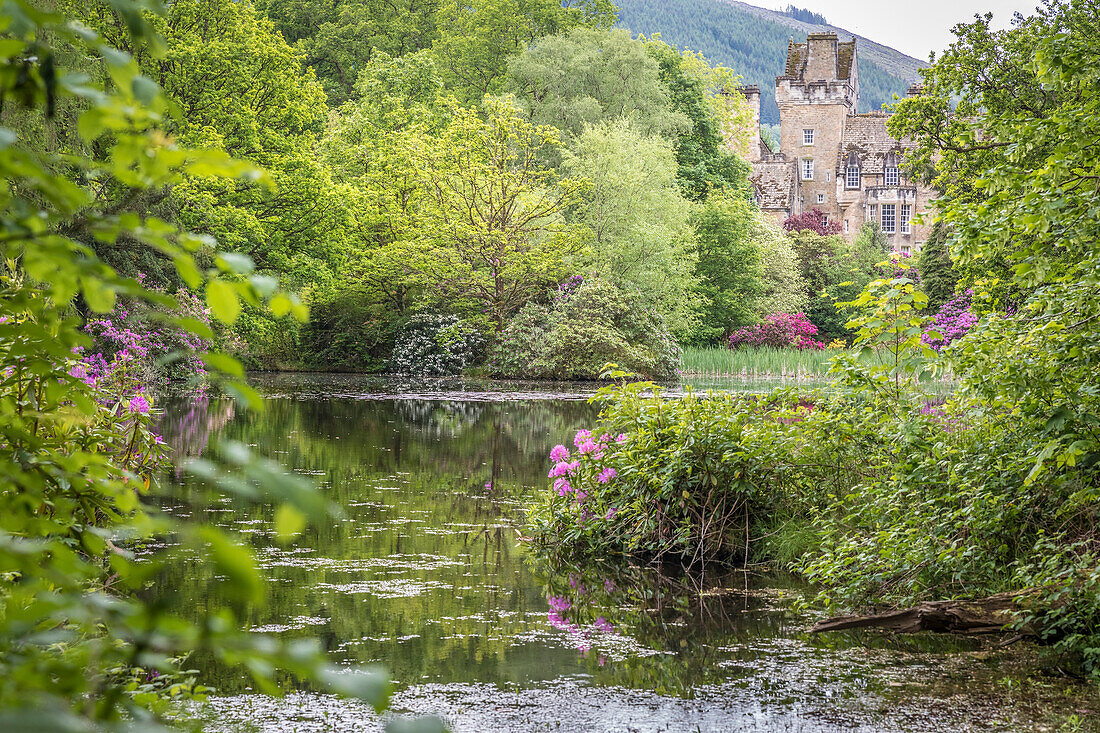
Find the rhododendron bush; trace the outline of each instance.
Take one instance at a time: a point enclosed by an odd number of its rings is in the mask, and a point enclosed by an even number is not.
[[[210,309],[191,291],[181,288],[174,296],[177,306],[168,312],[145,301],[131,298],[120,299],[113,310],[104,314],[94,314],[86,321],[83,331],[93,337],[93,347],[80,350],[81,362],[72,372],[93,386],[101,384],[119,394],[130,394],[141,390],[174,391],[184,387],[201,388],[205,386],[206,368],[201,357],[213,348],[213,341],[174,325],[173,319],[189,319],[208,331],[211,327]],[[164,294],[160,289],[149,288],[151,294]]]
[[[814,338],[818,333],[817,327],[807,319],[803,313],[790,314],[784,313],[777,313],[765,317],[763,322],[740,329],[732,334],[729,339],[729,349],[766,347],[775,348],[792,347],[798,349],[825,349],[827,344]]]
[[[571,445],[558,445],[550,452],[549,488],[529,515],[537,542],[554,554],[598,555],[602,553],[685,556],[694,560],[744,558],[750,539],[744,532],[767,518],[782,496],[774,490],[778,478],[770,468],[758,466],[739,448],[743,444],[777,445],[794,430],[793,425],[812,413],[812,404],[789,393],[767,403],[732,394],[687,395],[681,399],[664,400],[658,387],[649,383],[634,383],[600,390],[605,404],[596,429],[577,431]]]
[[[938,351],[964,336],[978,323],[978,317],[970,310],[972,295],[972,291],[968,290],[947,302],[932,319],[922,338],[922,342]]]
[[[489,370],[495,375],[509,377],[573,379],[598,379],[608,362],[655,379],[673,378],[679,366],[679,351],[663,319],[635,295],[606,282],[573,277],[561,284],[550,306],[529,303],[509,323],[500,336],[500,340],[488,363]]]

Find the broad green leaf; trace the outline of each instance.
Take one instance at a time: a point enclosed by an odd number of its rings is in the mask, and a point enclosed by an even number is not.
[[[234,376],[239,378],[244,376],[244,371],[243,367],[239,361],[233,357],[221,352],[207,352],[200,355],[200,359],[208,366],[220,372]]]
[[[321,672],[321,680],[337,693],[345,696],[357,698],[369,703],[379,714],[387,708],[392,690],[388,673],[385,669],[377,666],[345,671],[329,668]]]
[[[224,533],[214,527],[200,527],[196,532],[209,550],[209,559],[213,562],[216,572],[226,577],[225,590],[231,598],[256,603],[262,602],[264,586],[262,578],[255,564],[251,551],[229,539]]]
[[[206,300],[216,318],[226,324],[231,324],[235,322],[240,312],[240,305],[236,291],[230,283],[220,280],[212,280],[207,284],[206,293]]]
[[[276,535],[280,542],[287,542],[298,536],[304,529],[306,525],[306,516],[291,504],[281,504],[276,511],[274,521]]]

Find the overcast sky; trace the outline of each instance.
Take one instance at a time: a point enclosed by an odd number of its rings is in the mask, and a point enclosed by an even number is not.
[[[872,2],[865,0],[789,0],[789,4],[806,8],[824,15],[829,23],[901,51],[916,58],[926,61],[931,50],[941,51],[949,45],[954,37],[949,30],[957,23],[971,21],[976,13],[993,12],[995,26],[999,28],[1007,27],[1016,11],[1029,15],[1033,14],[1038,0],[883,0]],[[772,8],[786,7],[788,0],[773,0],[767,3],[756,0],[744,0],[750,3]]]

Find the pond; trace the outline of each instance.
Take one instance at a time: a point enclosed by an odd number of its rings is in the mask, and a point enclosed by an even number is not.
[[[273,509],[238,507],[227,500],[187,509],[246,538],[270,580],[267,603],[241,610],[248,628],[287,637],[316,635],[337,664],[385,664],[395,681],[394,709],[401,713],[441,715],[454,731],[1007,730],[1052,728],[1091,711],[1077,687],[1055,677],[1038,682],[1003,667],[1032,653],[1020,646],[1007,653],[983,642],[933,636],[889,637],[871,633],[813,637],[805,632],[814,617],[798,607],[814,592],[787,575],[714,568],[694,572],[621,563],[586,567],[550,567],[531,556],[522,542],[524,506],[546,485],[549,449],[595,419],[591,385],[399,380],[356,375],[257,375],[253,383],[267,396],[264,413],[236,413],[228,401],[184,404],[165,418],[165,435],[180,455],[197,455],[211,436],[241,440],[315,482],[345,512],[343,517],[307,531],[288,546],[273,541]],[[363,705],[287,684],[289,695],[277,699],[253,693],[240,673],[198,657],[189,661],[217,691],[207,712],[217,730],[306,731],[380,730],[384,724]],[[201,608],[212,579],[184,566],[159,579],[159,587]],[[760,389],[739,381],[728,388]]]

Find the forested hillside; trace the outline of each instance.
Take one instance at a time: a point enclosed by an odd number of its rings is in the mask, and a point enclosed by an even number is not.
[[[688,47],[698,51],[713,61],[736,70],[748,84],[758,84],[762,90],[761,121],[770,124],[779,123],[778,109],[771,93],[775,77],[783,71],[788,40],[804,41],[808,32],[834,31],[845,41],[855,34],[830,25],[809,23],[785,13],[763,9],[737,2],[723,2],[719,0],[619,0],[619,24],[635,33],[650,35],[660,33],[664,41],[675,47]],[[877,110],[895,94],[903,95],[910,83],[917,79],[916,70],[925,64],[893,49],[882,46],[860,36],[855,36],[859,45],[860,111]]]

